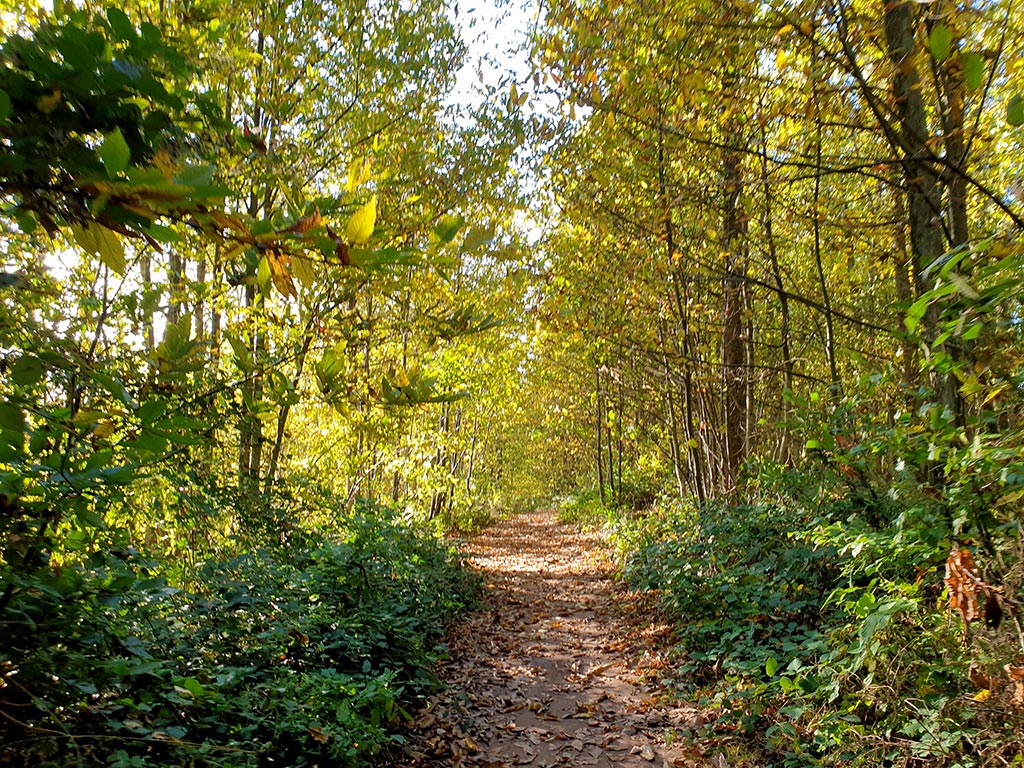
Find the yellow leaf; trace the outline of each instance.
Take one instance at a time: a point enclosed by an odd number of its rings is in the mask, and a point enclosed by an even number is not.
[[[354,193],[356,190],[370,179],[372,170],[372,157],[354,159],[349,165],[348,170],[348,180],[347,189],[349,193]]]
[[[290,258],[285,254],[275,251],[269,251],[267,259],[270,270],[270,274],[273,284],[282,295],[287,298],[297,297],[297,292],[289,268]]]
[[[377,212],[376,196],[372,195],[368,202],[359,208],[350,218],[346,228],[346,236],[351,244],[364,244],[373,234]]]
[[[243,221],[237,216],[231,215],[219,210],[213,210],[208,212],[210,217],[222,229],[232,230],[245,237],[251,237],[251,233]]]
[[[293,277],[305,288],[310,288],[314,284],[316,276],[312,262],[308,257],[297,255],[292,258],[291,264]]]
[[[123,274],[126,270],[126,261],[124,247],[117,235],[112,231],[94,222],[89,222],[84,226],[74,226],[72,230],[75,241],[82,249],[91,254],[99,256],[103,264],[118,274]]]
[[[983,702],[989,699],[991,695],[991,691],[988,689],[984,689],[977,692],[972,698],[974,701]]]
[[[153,154],[152,163],[168,181],[173,181],[177,173],[177,167],[167,150],[162,149]]]
[[[105,412],[92,409],[84,409],[78,412],[71,420],[72,424],[79,425],[90,424],[98,421],[107,415]]]
[[[103,439],[110,437],[114,431],[114,424],[108,420],[103,420],[98,423],[93,430],[93,434],[97,437]]]

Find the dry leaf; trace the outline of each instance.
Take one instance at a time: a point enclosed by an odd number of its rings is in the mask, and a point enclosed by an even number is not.
[[[979,585],[982,583],[977,571],[970,552],[966,550],[959,549],[954,545],[947,560],[944,580],[949,594],[951,607],[959,610],[966,625],[979,618],[977,597]]]
[[[278,291],[286,298],[295,298],[298,294],[292,276],[289,270],[290,257],[279,251],[273,250],[268,252],[267,258],[272,280]]]
[[[1013,666],[1010,664],[1005,664],[1004,669],[1013,687],[1013,694],[1010,703],[1015,706],[1020,707],[1024,707],[1024,666]]]

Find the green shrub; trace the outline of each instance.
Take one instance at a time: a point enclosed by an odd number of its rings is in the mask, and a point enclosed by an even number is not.
[[[473,599],[478,582],[462,568],[456,554],[436,539],[415,533],[387,509],[363,504],[332,539],[320,539],[314,531],[296,535],[285,549],[259,551],[203,565],[189,591],[169,587],[154,564],[131,552],[99,554],[58,570],[42,568],[19,584],[1,621],[7,642],[0,653],[5,712],[18,714],[1,725],[6,752],[29,756],[37,765],[64,765],[70,748],[81,765],[185,765],[258,766],[272,759],[281,765],[359,765],[401,739],[391,729],[409,702],[434,686],[431,670],[444,626]]]

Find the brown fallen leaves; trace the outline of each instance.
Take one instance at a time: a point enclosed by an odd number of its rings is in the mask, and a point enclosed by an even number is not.
[[[559,525],[552,510],[509,518],[470,542],[471,560],[483,573],[489,588],[488,608],[473,615],[450,634],[450,659],[441,670],[449,690],[429,702],[407,729],[410,746],[402,765],[487,768],[577,766],[673,767],[707,765],[707,761],[681,738],[714,717],[690,707],[667,705],[654,681],[663,667],[671,628],[635,595],[617,591],[597,535]]]

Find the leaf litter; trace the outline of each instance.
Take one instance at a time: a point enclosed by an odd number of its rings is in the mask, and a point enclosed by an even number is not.
[[[447,687],[414,716],[407,728],[408,750],[401,764],[415,767],[488,768],[579,766],[601,768],[609,766],[670,768],[709,765],[702,747],[683,738],[715,716],[690,706],[672,704],[657,682],[664,676],[672,628],[660,618],[649,599],[622,590],[614,581],[614,571],[601,545],[599,532],[581,531],[558,523],[554,510],[542,510],[503,520],[469,541],[467,555],[486,581],[485,607],[454,628],[449,637],[449,657],[439,671]]]

